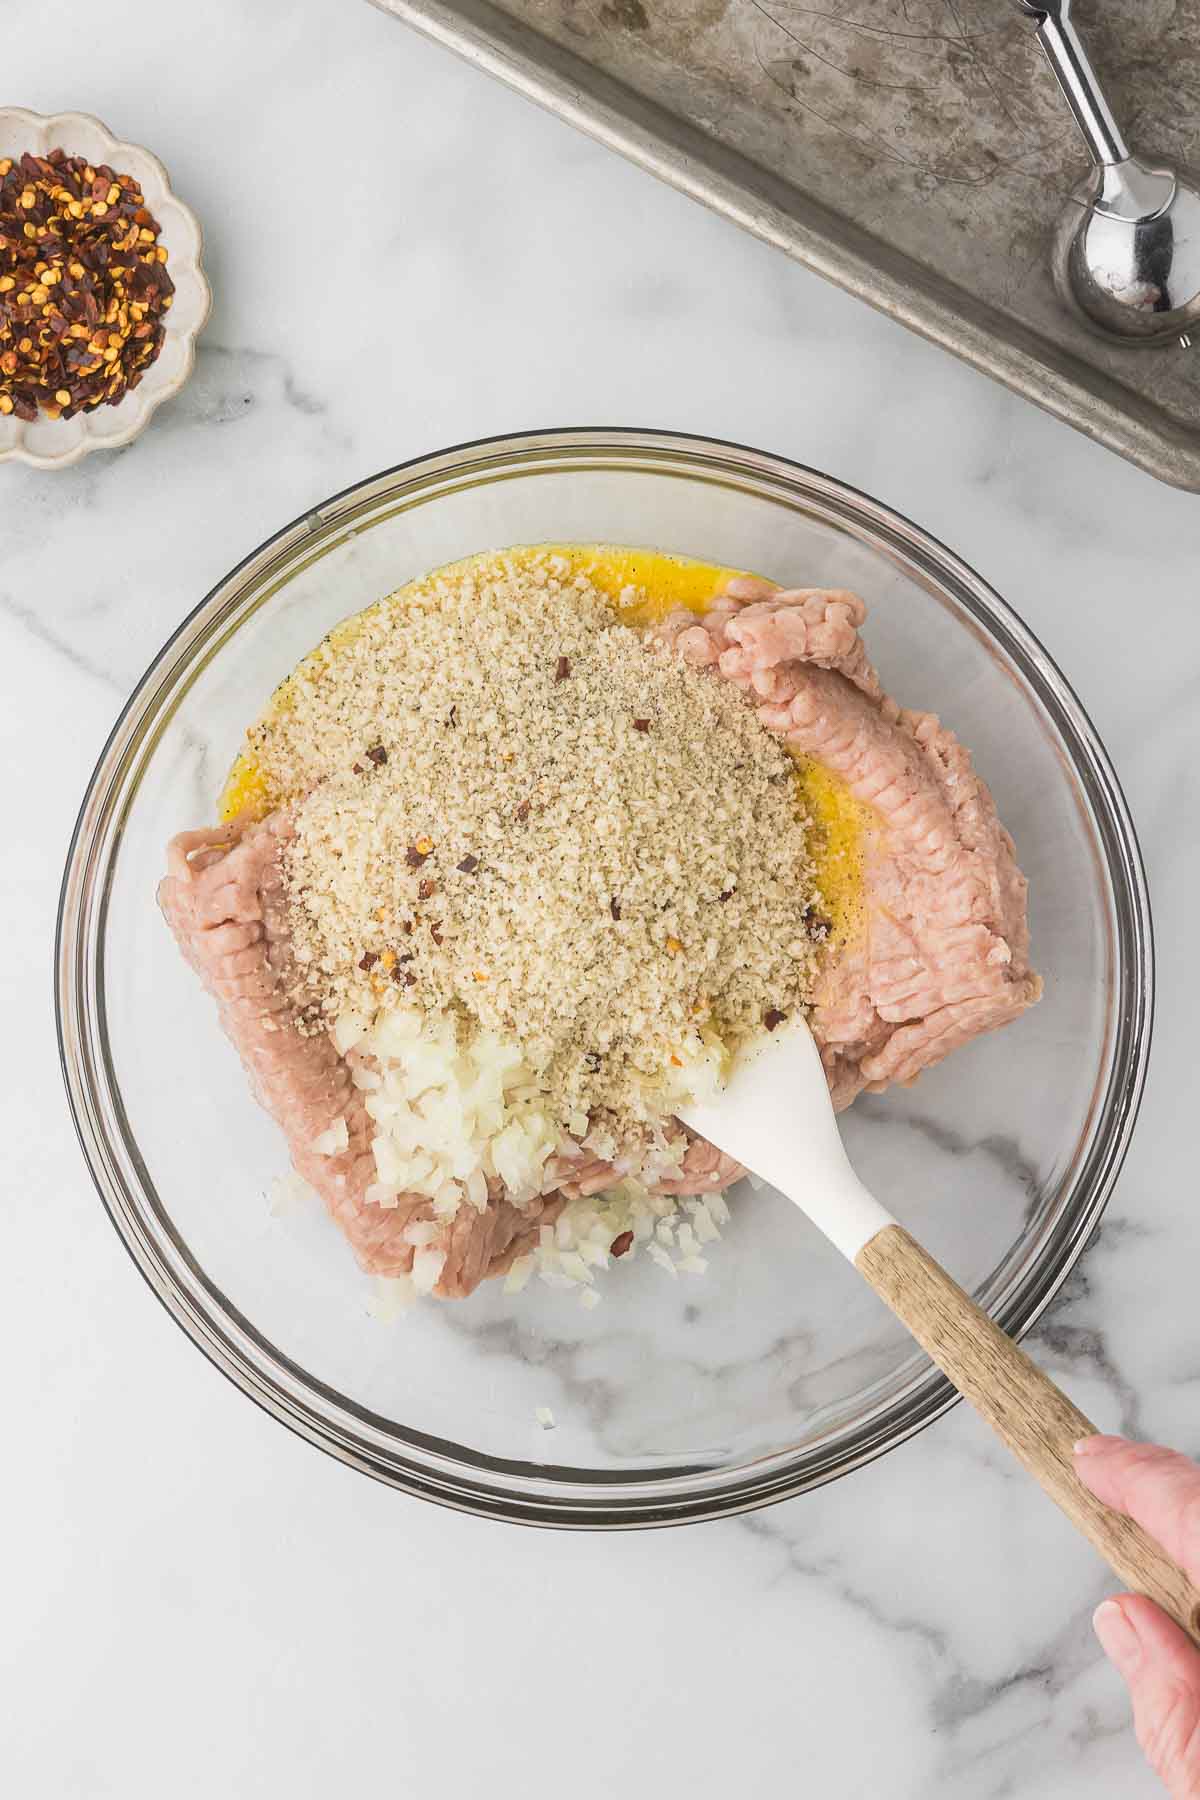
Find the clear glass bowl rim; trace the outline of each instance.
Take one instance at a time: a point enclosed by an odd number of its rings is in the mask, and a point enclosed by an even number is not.
[[[267,1412],[331,1455],[403,1491],[461,1510],[522,1524],[599,1530],[679,1524],[744,1512],[810,1490],[865,1464],[934,1422],[959,1396],[932,1365],[892,1406],[834,1447],[786,1451],[734,1469],[663,1471],[642,1479],[605,1471],[569,1471],[476,1455],[467,1463],[449,1442],[396,1428],[337,1394],[274,1350],[208,1281],[171,1225],[147,1200],[143,1170],[108,1058],[103,977],[103,939],[111,872],[138,776],[171,716],[170,696],[220,648],[223,627],[248,591],[305,544],[399,492],[412,493],[466,474],[490,480],[540,464],[574,460],[594,466],[671,466],[676,473],[741,478],[775,490],[832,522],[867,528],[874,542],[943,588],[1015,664],[1065,743],[1098,834],[1115,901],[1117,993],[1108,1079],[1096,1130],[1049,1243],[988,1310],[1018,1339],[1034,1325],[1067,1278],[1098,1225],[1127,1152],[1144,1088],[1153,1022],[1155,957],[1148,887],[1135,828],[1110,759],[1078,697],[1035,635],[969,565],[908,519],[843,482],[786,458],[728,441],[668,431],[606,427],[564,427],[474,440],[408,460],[344,489],[271,535],[218,582],[168,639],[125,704],[93,772],[72,835],[62,882],[55,945],[55,996],[60,1059],[75,1128],[95,1186],[122,1241],[152,1291],[211,1362]]]

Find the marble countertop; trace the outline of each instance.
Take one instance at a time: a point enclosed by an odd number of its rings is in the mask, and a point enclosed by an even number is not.
[[[198,1800],[368,1791],[576,1796],[801,1792],[832,1800],[1129,1800],[1156,1792],[1128,1730],[1126,1699],[1089,1633],[1106,1573],[964,1409],[846,1482],[741,1521],[623,1538],[519,1532],[408,1501],[310,1450],[218,1378],[137,1281],[86,1176],[61,1097],[48,989],[60,867],[81,791],[115,714],[153,652],[199,596],[270,529],[353,480],[423,450],[494,432],[584,421],[679,428],[759,444],[829,470],[918,519],[981,570],[1022,612],[1069,674],[1112,752],[1140,828],[1154,895],[1162,986],[1153,1070],[1136,1141],[1100,1238],[1031,1344],[1098,1422],[1200,1450],[1199,1212],[1191,1173],[1196,963],[1200,500],[1170,491],[606,153],[357,0],[217,0],[209,9],[112,0],[97,36],[66,0],[45,0],[35,30],[10,46],[5,103],[88,110],[159,153],[205,225],[215,308],[193,381],[135,446],[58,473],[0,472],[0,649],[6,809],[1,1117],[13,1171],[1,1216],[9,1472],[0,1490],[5,1544],[0,1763],[20,1800]]]

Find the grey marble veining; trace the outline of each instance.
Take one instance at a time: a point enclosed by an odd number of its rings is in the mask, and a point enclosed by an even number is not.
[[[909,514],[962,553],[1017,606],[1068,673],[1111,749],[1140,828],[1154,892],[1162,989],[1153,1069],[1135,1145],[1102,1229],[1030,1346],[1095,1419],[1200,1450],[1194,1044],[1200,633],[1197,500],[1162,488],[484,81],[355,0],[222,0],[207,10],[112,0],[104,35],[81,34],[68,0],[47,0],[32,38],[9,0],[8,100],[37,108],[82,107],[157,151],[205,224],[216,305],[194,381],[135,446],[55,475],[0,473],[0,739],[5,795],[0,1119],[12,1171],[0,1209],[9,1473],[0,1491],[8,1564],[0,1632],[0,1759],[20,1800],[151,1800],[169,1769],[172,1800],[388,1791],[601,1796],[809,1794],[844,1800],[1151,1800],[1120,1692],[1087,1627],[1106,1572],[962,1407],[884,1459],[803,1500],[716,1526],[609,1538],[523,1533],[410,1503],[313,1453],[215,1376],[139,1283],[90,1188],[61,1101],[48,991],[61,860],[84,782],[123,698],[178,620],[262,537],[347,483],[421,451],[492,432],[585,421],[671,426],[759,444],[830,470]],[[595,1432],[629,1433],[611,1381],[573,1317],[572,1379]],[[952,1149],[1019,1191],[1025,1171],[1020,1125]],[[481,1368],[512,1353],[511,1332],[494,1314],[459,1354]],[[712,1306],[698,1287],[681,1296],[672,1340],[684,1371],[699,1339],[687,1309]],[[739,1339],[734,1362],[802,1354],[802,1328],[791,1346]],[[189,1020],[184,983],[163,988],[164,1016]]]

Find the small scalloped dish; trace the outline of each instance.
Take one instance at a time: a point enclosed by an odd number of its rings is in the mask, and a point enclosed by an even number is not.
[[[140,433],[158,407],[182,388],[194,365],[196,340],[209,315],[212,294],[201,266],[202,232],[194,213],[171,193],[166,170],[157,158],[139,146],[117,140],[95,116],[74,112],[41,115],[21,108],[0,108],[0,157],[44,156],[57,147],[134,176],[141,185],[146,204],[160,226],[160,241],[168,251],[167,269],[175,286],[174,300],[164,320],[165,336],[161,352],[145,372],[139,385],[114,406],[103,405],[66,419],[42,415],[27,423],[11,415],[0,419],[0,462],[18,461],[43,469],[71,466],[92,450],[125,446]]]

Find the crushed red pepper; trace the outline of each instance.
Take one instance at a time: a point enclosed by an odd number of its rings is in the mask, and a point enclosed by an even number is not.
[[[45,157],[0,158],[0,413],[32,422],[40,411],[53,419],[118,401],[140,381],[163,347],[163,316],[171,306],[174,286],[166,270],[167,252],[135,178],[57,149]]]

